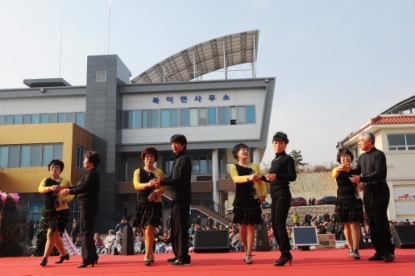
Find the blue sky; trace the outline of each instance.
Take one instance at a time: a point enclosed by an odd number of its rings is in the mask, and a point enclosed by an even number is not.
[[[270,132],[285,131],[291,140],[287,151],[301,150],[305,161],[312,164],[323,164],[336,160],[336,143],[394,104],[415,94],[415,30],[415,1],[361,1],[357,0],[331,1],[291,1],[243,0],[143,1],[111,0],[111,32],[109,53],[119,55],[135,77],[153,65],[171,55],[191,46],[210,39],[238,32],[260,29],[257,70],[257,77],[277,77]],[[0,0],[0,33],[1,37],[0,66],[0,89],[24,87],[23,79],[59,77],[59,69],[62,10],[63,16],[61,76],[72,85],[85,85],[87,55],[100,55],[108,53],[108,0],[48,0],[38,1]],[[268,150],[265,159],[272,159],[272,154]]]

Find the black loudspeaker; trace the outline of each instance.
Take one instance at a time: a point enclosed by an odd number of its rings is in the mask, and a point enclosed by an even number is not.
[[[415,248],[415,225],[394,225],[392,231],[392,236],[393,244],[398,248]]]
[[[229,231],[225,230],[196,230],[194,236],[195,234],[194,241],[194,252],[198,253],[211,252],[229,252],[230,250],[229,235]]]
[[[256,251],[270,251],[271,249],[269,243],[266,225],[264,221],[262,225],[260,224],[256,226],[256,243],[255,245]]]
[[[133,238],[132,227],[130,226],[124,226],[123,228],[123,232],[122,245],[120,255],[134,255],[134,243]]]

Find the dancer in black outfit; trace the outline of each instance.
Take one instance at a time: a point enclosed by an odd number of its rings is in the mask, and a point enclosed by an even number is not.
[[[171,230],[172,246],[175,256],[167,260],[171,266],[189,266],[191,263],[191,258],[188,253],[188,230],[187,223],[189,215],[191,198],[191,180],[192,166],[190,157],[185,154],[187,140],[185,136],[180,134],[177,134],[172,136],[170,140],[172,149],[176,156],[172,168],[171,175],[163,180],[153,180],[148,183],[153,184],[157,190],[160,186],[171,186],[172,201],[171,214]]]
[[[376,252],[373,256],[369,258],[369,261],[380,261],[391,262],[395,259],[394,250],[395,248],[391,241],[391,235],[389,227],[387,212],[390,196],[390,191],[386,180],[387,174],[386,155],[382,152],[374,147],[375,137],[372,132],[364,131],[358,136],[358,146],[364,153],[360,155],[356,169],[350,171],[354,175],[349,179],[357,185],[360,181],[364,184],[359,184],[359,188],[363,189],[364,195],[363,197],[365,210],[369,221],[369,225],[371,240],[375,248]]]
[[[289,187],[289,181],[296,181],[296,173],[293,158],[285,153],[285,150],[289,141],[287,135],[282,132],[277,132],[273,137],[272,145],[276,155],[271,164],[271,167],[267,176],[266,179],[270,184],[270,193],[272,198],[271,211],[272,224],[274,235],[281,251],[281,255],[279,259],[273,263],[276,266],[284,266],[287,261],[290,261],[290,265],[293,258],[290,252],[291,247],[286,228],[286,222],[291,201],[291,193]]]
[[[360,223],[363,223],[363,203],[358,192],[355,184],[350,181],[351,174],[350,172],[351,168],[350,165],[354,158],[352,153],[349,149],[343,148],[338,150],[337,160],[341,165],[333,169],[332,174],[333,178],[335,178],[338,186],[336,204],[335,202],[334,222],[337,224],[343,224],[344,228],[344,233],[349,249],[349,257],[356,259],[361,259],[358,251],[360,240]]]
[[[100,177],[96,167],[100,164],[101,158],[98,152],[94,151],[88,151],[84,156],[84,161],[83,163],[84,167],[88,172],[78,183],[76,187],[68,189],[64,189],[60,191],[60,195],[65,195],[69,194],[74,195],[78,195],[78,205],[80,209],[80,226],[82,250],[82,256],[83,262],[77,268],[86,268],[90,263],[93,267],[98,260],[98,254],[97,256],[94,240],[94,230],[95,218],[98,212],[99,206]]]

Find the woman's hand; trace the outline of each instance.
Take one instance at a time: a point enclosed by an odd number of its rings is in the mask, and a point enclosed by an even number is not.
[[[60,191],[58,195],[61,196],[65,196],[69,194],[70,190],[68,189],[64,189]]]
[[[258,201],[261,203],[264,201],[265,201],[266,196],[265,195],[261,195]]]
[[[49,188],[51,190],[49,191],[54,191],[61,190],[59,188],[61,187],[58,185],[54,185]]]
[[[148,197],[149,202],[150,201],[154,201],[157,197],[157,193],[156,192],[152,192]]]
[[[270,182],[276,180],[276,174],[269,174],[265,176],[268,182],[269,181]]]
[[[343,164],[339,165],[336,169],[338,172],[342,172],[342,171],[346,172],[350,172],[350,166],[344,165]]]

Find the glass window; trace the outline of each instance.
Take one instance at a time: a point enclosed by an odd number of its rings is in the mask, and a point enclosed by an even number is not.
[[[31,146],[29,145],[23,145],[21,146],[20,157],[20,167],[30,167],[30,160]]]
[[[159,127],[159,110],[143,110],[143,128],[146,128]]]
[[[255,115],[255,106],[247,106],[246,109],[246,121],[247,119],[246,123],[254,123],[256,122]]]
[[[83,113],[79,112],[80,113],[75,113],[75,124],[81,127],[83,127]]]
[[[406,134],[406,138],[408,147],[408,150],[415,150],[415,134]]]
[[[246,107],[244,106],[240,106],[238,107],[237,108],[237,124],[245,124],[246,122]]]
[[[57,159],[62,160],[63,148],[63,144],[54,144],[53,147],[53,159]]]
[[[53,145],[49,144],[47,145],[43,145],[43,155],[42,166],[47,166],[52,159],[53,153]]]
[[[4,124],[3,123],[4,116],[1,116],[0,114],[0,125]]]
[[[214,107],[209,107],[208,110],[208,124],[211,125],[216,125],[216,108]]]
[[[57,117],[57,121],[58,123],[62,123],[66,122],[66,114],[62,113],[58,113]]]
[[[40,122],[41,124],[45,124],[48,123],[48,114],[41,114],[40,117]]]
[[[230,123],[231,125],[235,125],[237,122],[237,110],[235,106],[231,106],[230,109]]]
[[[3,169],[4,168],[8,167],[8,151],[9,147],[7,146],[0,146],[0,165]]]
[[[169,175],[171,172],[174,161],[174,157],[165,157],[164,160],[164,171],[166,175]]]
[[[13,116],[11,115],[9,115],[5,117],[5,125],[13,125]]]
[[[57,114],[48,114],[48,117],[49,123],[56,123],[57,121],[57,117],[56,119],[57,115],[56,117]]]
[[[140,128],[141,126],[141,112],[139,111],[134,111],[130,112],[132,113],[131,119],[132,118],[131,128]]]
[[[189,109],[180,109],[180,126],[189,126]]]
[[[229,125],[230,123],[230,107],[219,107],[219,124],[222,125]]]
[[[398,150],[398,151],[402,150],[406,150],[405,139],[405,135],[403,134],[389,134],[388,137],[389,146],[389,150]]]
[[[71,123],[75,122],[74,119],[74,113],[66,113],[66,122],[73,122]]]
[[[198,126],[198,113],[197,108],[192,108],[190,109],[189,110],[189,122],[190,126]]]
[[[193,160],[193,166],[192,173],[200,173],[200,162],[198,158],[199,157],[194,157]]]
[[[83,168],[83,166],[84,154],[86,153],[86,149],[80,148],[82,147],[77,146],[76,151],[76,167],[79,168]]]
[[[170,112],[170,126],[173,127],[177,127],[178,125],[178,109],[171,109]]]
[[[34,124],[38,124],[39,122],[39,115],[37,114],[33,114],[35,115],[31,115],[31,123]]]
[[[200,173],[207,173],[208,171],[208,165],[206,156],[200,156]]]
[[[14,122],[12,123],[16,124],[14,125],[21,124],[21,115],[15,115],[13,116],[13,120]]]
[[[14,168],[19,167],[19,156],[20,146],[9,146],[8,164],[8,167],[10,167]]]
[[[23,124],[31,124],[31,115],[23,115]]]
[[[41,150],[42,146],[40,145],[32,145],[31,147],[30,162],[30,166],[33,167],[40,167],[41,165]]]
[[[159,110],[152,110],[151,113],[151,127],[159,127]]]
[[[200,126],[204,126],[207,125],[207,109],[205,108],[199,108],[199,124]]]
[[[162,110],[161,111],[161,127],[169,127],[170,125],[170,114],[169,110],[164,110],[166,109]]]
[[[131,111],[124,111],[123,114],[123,128],[127,129],[130,128],[130,123],[128,122],[130,122],[132,118],[129,118],[133,115],[129,112]]]

